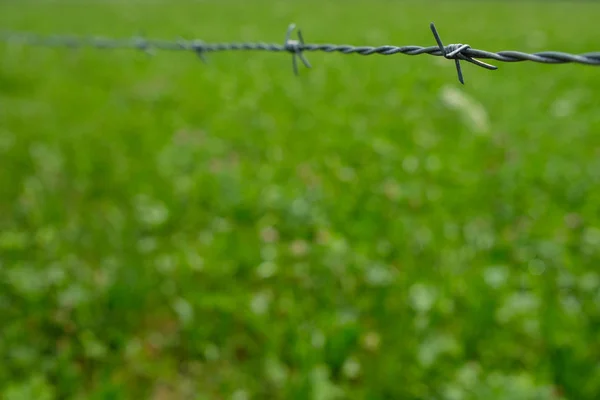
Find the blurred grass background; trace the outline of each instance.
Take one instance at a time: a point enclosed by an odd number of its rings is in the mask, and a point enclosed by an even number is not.
[[[211,54],[205,66],[193,54],[160,52],[151,58],[141,52],[37,48],[1,43],[0,58],[0,398],[5,399],[419,399],[597,399],[600,392],[600,150],[600,69],[581,65],[501,64],[496,72],[464,64],[466,87],[458,84],[453,62],[432,56],[371,56],[307,53],[314,68],[294,78],[289,54],[235,52]],[[78,2],[0,2],[0,29],[115,37],[198,38],[208,41],[283,41],[288,24],[295,21],[308,42],[365,45],[434,45],[428,25],[433,20],[446,44],[462,42],[486,50],[591,52],[600,50],[596,24],[600,5],[589,2],[556,2],[248,1]]]

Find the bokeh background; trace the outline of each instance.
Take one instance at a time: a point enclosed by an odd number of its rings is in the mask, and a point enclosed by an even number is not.
[[[598,399],[600,390],[600,69],[591,66],[496,63],[501,69],[492,72],[463,63],[466,85],[458,84],[453,61],[427,55],[368,56],[307,53],[314,68],[293,76],[289,53],[235,52],[211,54],[205,66],[190,52],[159,52],[153,57],[133,50],[57,49],[1,43],[0,56],[0,398],[8,400],[93,399],[487,399]],[[288,23],[297,23],[308,42],[365,45],[435,45],[428,23],[435,22],[445,43],[466,43],[485,50],[599,52],[597,17],[600,7],[596,2],[314,1],[4,1],[0,2],[0,29],[113,37],[196,38],[210,42],[259,41],[282,43]]]

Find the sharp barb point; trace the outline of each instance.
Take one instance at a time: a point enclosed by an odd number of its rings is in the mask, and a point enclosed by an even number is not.
[[[304,56],[302,53],[299,53],[298,55],[301,60],[306,67],[308,68],[312,68],[311,64],[309,62]]]
[[[298,70],[297,59],[296,55],[295,53],[292,57],[293,69],[293,73],[294,71],[295,76],[298,76],[299,74]]]
[[[199,59],[205,64],[207,64],[207,59],[203,52],[200,50],[201,51],[196,51],[196,53]]]
[[[295,28],[295,24],[293,23],[291,23],[288,27],[286,34],[285,41],[286,43],[290,41],[292,32]]]
[[[483,68],[490,70],[496,70],[499,68],[495,66],[481,61],[473,58],[469,58],[467,61],[472,63]]]
[[[430,23],[430,28],[434,36],[434,38],[436,41],[441,52],[441,54],[445,56],[446,52],[445,53],[445,48],[441,39],[433,22]]]
[[[464,80],[461,68],[460,61],[457,59],[455,59],[455,63],[457,71],[459,82],[464,85]]]

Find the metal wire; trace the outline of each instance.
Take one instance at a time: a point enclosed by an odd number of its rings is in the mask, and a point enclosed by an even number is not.
[[[432,22],[429,26],[438,45],[429,47],[415,46],[397,46],[387,45],[374,47],[332,44],[312,44],[304,42],[302,34],[298,29],[298,40],[291,39],[291,35],[295,27],[294,23],[288,27],[283,44],[251,42],[206,43],[199,40],[167,40],[147,39],[139,37],[124,39],[107,38],[98,36],[88,37],[61,35],[44,36],[23,32],[0,32],[0,40],[7,42],[16,42],[32,45],[51,47],[68,47],[72,48],[91,47],[101,49],[138,49],[152,54],[152,50],[193,51],[205,62],[205,53],[224,51],[256,51],[287,52],[292,54],[293,72],[298,75],[297,58],[308,68],[312,68],[303,53],[319,51],[329,53],[356,54],[365,56],[374,54],[385,55],[403,54],[408,55],[428,54],[434,56],[441,56],[455,61],[459,81],[464,84],[460,61],[465,61],[493,71],[498,67],[483,62],[477,59],[490,59],[503,62],[516,62],[529,61],[550,64],[576,63],[596,66],[600,66],[600,52],[591,52],[578,55],[554,51],[537,52],[532,54],[516,51],[507,51],[491,52],[472,48],[466,44],[452,44],[445,46]]]

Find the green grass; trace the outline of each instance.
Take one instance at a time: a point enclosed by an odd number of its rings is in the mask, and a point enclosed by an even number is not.
[[[205,66],[193,54],[160,52],[153,59],[140,52],[34,48],[2,43],[0,51],[0,398],[5,399],[403,399],[596,399],[600,390],[600,69],[588,66],[498,62],[498,72],[464,64],[466,87],[458,84],[452,61],[426,56],[371,56],[307,53],[314,68],[294,78],[289,54],[235,52],[211,54]],[[485,50],[560,51],[579,53],[600,50],[597,25],[600,6],[589,3],[450,2],[348,1],[240,1],[136,3],[0,3],[0,29],[124,37],[142,32],[151,37],[282,42],[288,23],[297,22],[307,41],[377,45],[434,45],[428,23],[434,20],[445,43],[466,43]]]

